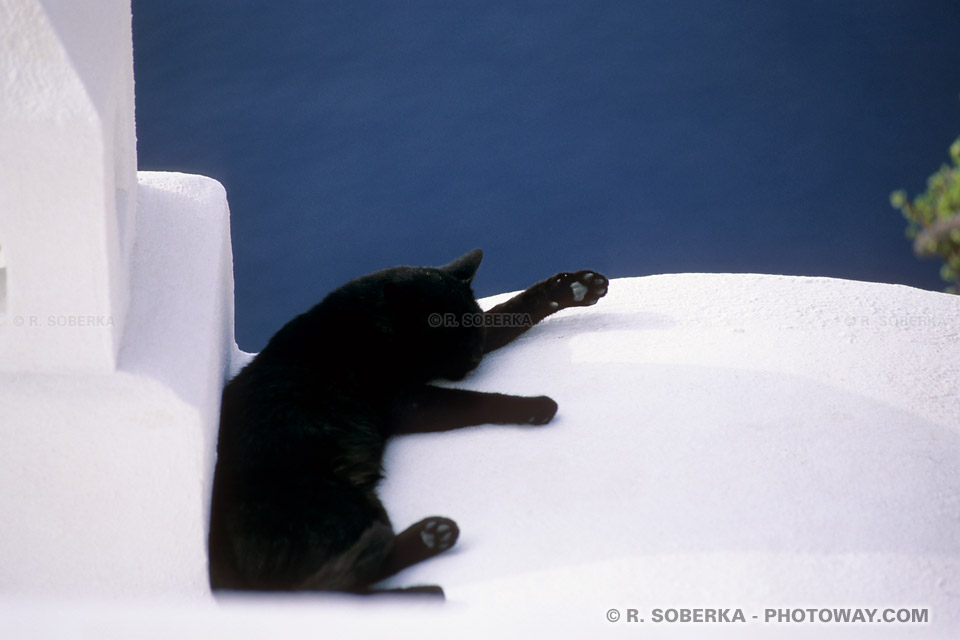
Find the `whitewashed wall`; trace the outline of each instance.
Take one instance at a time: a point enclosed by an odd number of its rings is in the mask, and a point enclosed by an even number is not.
[[[136,162],[130,0],[0,0],[0,241],[6,266],[0,287],[5,328],[0,334],[0,371],[110,371],[115,367],[130,298],[129,262],[136,231]]]
[[[0,594],[111,596],[177,593],[207,598],[205,533],[221,389],[234,351],[232,261],[226,193],[215,181],[193,175],[136,173],[130,0],[0,0],[0,319]]]

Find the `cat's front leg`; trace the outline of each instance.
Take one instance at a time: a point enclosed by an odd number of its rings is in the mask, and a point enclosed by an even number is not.
[[[593,271],[584,270],[573,273],[560,273],[534,285],[507,301],[490,309],[485,315],[491,316],[486,324],[487,328],[484,349],[486,353],[505,345],[523,333],[535,324],[553,313],[566,308],[593,305],[607,293],[608,281],[606,277]]]
[[[418,391],[399,400],[394,408],[392,419],[392,434],[437,432],[484,424],[514,424],[541,425],[551,421],[557,410],[557,403],[547,396],[528,397],[437,387],[426,385]]]

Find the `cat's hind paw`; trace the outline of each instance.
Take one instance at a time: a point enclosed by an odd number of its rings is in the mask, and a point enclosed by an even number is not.
[[[454,545],[459,535],[459,528],[453,520],[438,515],[424,519],[410,526],[394,537],[392,548],[384,561],[378,580],[391,576],[409,567],[446,551]]]
[[[594,304],[608,292],[608,279],[601,274],[587,270],[572,273],[562,273],[555,275],[551,282],[552,294],[550,304],[551,308],[558,310],[564,308],[580,306],[589,306]]]
[[[442,552],[453,546],[459,535],[459,529],[456,523],[451,519],[442,517],[434,517],[425,519],[416,525],[422,545],[436,554]]]

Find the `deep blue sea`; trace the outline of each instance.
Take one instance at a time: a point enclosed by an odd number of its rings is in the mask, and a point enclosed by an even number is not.
[[[960,2],[953,0],[775,0],[748,3],[716,0],[523,1],[390,0],[133,0],[139,168],[173,170],[213,176],[227,187],[232,217],[238,344],[247,351],[257,351],[283,323],[350,278],[393,264],[441,264],[477,246],[486,254],[474,288],[480,296],[520,288],[560,270],[591,268],[616,277],[675,272],[756,272],[832,276],[942,289],[937,262],[917,262],[904,235],[905,222],[887,201],[891,190],[921,191],[960,132]]]

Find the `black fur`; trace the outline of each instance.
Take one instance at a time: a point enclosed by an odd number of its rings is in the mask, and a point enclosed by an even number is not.
[[[394,267],[359,278],[329,294],[323,301],[285,325],[223,391],[218,453],[213,489],[209,543],[211,587],[218,590],[337,590],[368,593],[374,583],[453,546],[459,533],[454,521],[432,516],[395,535],[376,492],[386,438],[399,433],[447,430],[484,423],[544,424],[554,416],[558,405],[548,397],[531,398],[434,387],[426,383],[435,378],[460,379],[479,364],[483,354],[508,342],[546,316],[564,307],[593,304],[606,293],[607,279],[591,271],[554,275],[487,313],[511,319],[486,329],[461,319],[483,317],[469,287],[483,254],[478,249],[441,268]],[[442,593],[438,587],[414,588],[415,592]]]

